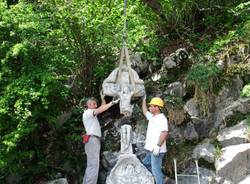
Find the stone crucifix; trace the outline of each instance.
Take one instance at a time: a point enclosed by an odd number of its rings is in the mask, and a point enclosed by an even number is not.
[[[121,51],[120,63],[118,67],[112,71],[108,77],[104,80],[102,85],[103,93],[106,96],[119,97],[120,99],[120,113],[126,116],[131,116],[133,108],[131,104],[131,99],[134,97],[142,97],[145,93],[144,82],[139,77],[135,70],[134,71],[131,67],[131,63],[129,58],[128,49],[124,46]],[[126,62],[124,62],[124,57],[125,59]]]

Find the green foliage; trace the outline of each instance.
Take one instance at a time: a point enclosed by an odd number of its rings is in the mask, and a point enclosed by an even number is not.
[[[223,48],[225,48],[223,47],[232,41],[232,40],[236,38],[236,34],[235,31],[228,31],[230,32],[226,35],[218,38],[213,42],[211,47],[210,48],[208,52],[212,54],[215,54],[216,53]]]
[[[166,101],[167,105],[171,106],[172,107],[178,108],[182,108],[184,104],[184,103],[181,97],[175,96],[167,96],[164,100]]]
[[[96,92],[100,83],[109,73],[117,65],[116,61],[122,45],[122,35],[124,31],[123,1],[104,1],[100,0],[92,1],[72,1],[68,4],[61,0],[57,1],[51,0],[47,0],[42,4],[53,12],[53,18],[59,22],[60,22],[59,27],[65,36],[64,41],[69,44],[68,50],[71,50],[73,59],[77,62],[78,72],[79,77],[87,79],[78,83],[78,89],[82,91],[86,96]],[[126,31],[127,37],[127,44],[129,49],[142,53],[146,59],[154,59],[157,52],[156,48],[157,40],[154,27],[157,17],[145,6],[138,0],[127,4],[127,27]]]
[[[21,179],[26,181],[32,183],[30,176],[48,171],[47,161],[43,148],[46,143],[42,136],[44,132],[43,126],[49,126],[53,127],[56,122],[57,117],[61,110],[65,108],[64,102],[68,93],[68,89],[63,84],[65,79],[64,68],[71,62],[69,58],[63,54],[63,45],[54,36],[53,25],[52,21],[48,19],[48,14],[39,12],[35,12],[35,7],[31,4],[19,3],[8,9],[2,1],[0,4],[0,61],[1,61],[0,74],[1,82],[0,87],[1,95],[0,104],[1,108],[0,113],[0,161],[1,181],[5,182],[4,178],[11,174],[16,173],[22,175]],[[29,164],[34,162],[37,168]]]
[[[241,96],[244,97],[250,97],[250,84],[248,84],[244,86],[241,92]]]
[[[64,109],[69,109],[74,104],[78,104],[79,99],[85,96],[96,94],[101,82],[115,66],[122,42],[123,24],[123,1],[72,1],[68,4],[63,1],[46,0],[33,3],[29,1],[20,1],[8,7],[5,1],[0,2],[0,84],[0,162],[1,182],[6,183],[5,179],[14,173],[21,176],[19,182],[34,183],[35,178],[41,174],[49,179],[63,164],[65,158],[69,163],[72,171],[63,171],[69,173],[76,172],[82,172],[83,165],[77,164],[79,160],[83,160],[81,146],[81,133],[83,129],[80,116],[80,111],[73,113],[71,119],[62,125],[58,121],[58,117]],[[155,60],[157,52],[156,46],[158,42],[154,27],[158,17],[138,0],[127,5],[127,43],[128,47],[143,54],[146,59]],[[64,150],[60,156],[56,156],[59,150]],[[72,76],[76,80],[72,83]]]
[[[220,71],[217,66],[213,63],[204,64],[200,63],[195,65],[190,69],[190,70],[187,75],[187,80],[192,84],[198,87],[204,91],[212,90],[213,88],[213,81],[219,76],[220,72]]]
[[[80,134],[83,130],[81,119],[82,109],[77,106],[81,98],[88,96],[97,96],[100,84],[117,64],[121,46],[124,22],[123,11],[123,1],[105,1],[101,0],[89,1],[80,1],[70,0],[66,3],[62,0],[46,0],[42,1],[30,0],[9,1],[1,0],[0,5],[0,97],[0,183],[6,183],[7,176],[18,175],[20,183],[34,183],[41,175],[46,179],[54,179],[56,173],[61,172],[71,175],[77,175],[79,180],[83,167],[84,160]],[[160,61],[158,50],[165,42],[177,37],[189,38],[188,42],[194,42],[203,43],[197,46],[203,51],[209,50],[209,54],[217,52],[227,44],[240,36],[245,40],[249,40],[249,15],[247,11],[250,2],[221,0],[223,1],[160,0],[161,6],[159,11],[153,11],[139,0],[127,2],[127,45],[130,50],[141,53],[144,59],[148,61]],[[219,73],[214,64],[196,64],[188,74],[188,81],[205,94],[212,91]],[[73,110],[70,119],[65,122],[61,122],[57,119],[63,112]],[[240,65],[239,69],[233,68],[228,75],[239,73],[243,75],[248,71],[246,66]],[[182,100],[171,96],[167,101],[172,105],[178,107],[182,105]],[[167,76],[163,85],[173,80],[175,76]],[[213,34],[202,35],[203,27],[209,30]],[[64,165],[67,165],[69,169],[64,170]],[[239,28],[233,28],[237,24]],[[226,34],[221,36],[222,31]],[[111,145],[112,141],[107,143]]]
[[[219,77],[219,75],[221,72],[217,66],[213,63],[201,64],[203,63],[198,63],[193,66],[187,74],[187,79],[189,86],[190,84],[195,86],[195,92],[194,96],[199,109],[201,113],[201,115],[205,116],[209,114],[212,108],[213,104],[213,97],[215,92],[214,88],[218,86],[217,82]]]

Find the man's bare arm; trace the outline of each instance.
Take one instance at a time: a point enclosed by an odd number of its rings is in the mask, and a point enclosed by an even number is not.
[[[97,108],[94,112],[94,115],[96,115],[100,114],[105,111],[109,109],[114,103],[112,101],[110,102],[106,104],[106,103]]]
[[[146,116],[147,108],[146,102],[146,98],[143,98],[142,103],[142,109],[144,116]]]
[[[167,140],[168,136],[168,131],[162,131],[160,135],[159,140],[157,145],[160,146],[162,145],[165,140]]]

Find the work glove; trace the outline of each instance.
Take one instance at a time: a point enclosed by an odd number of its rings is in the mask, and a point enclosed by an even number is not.
[[[120,100],[121,99],[117,96],[112,99],[112,103],[113,105],[118,103]]]
[[[152,150],[152,152],[154,156],[158,156],[160,152],[160,146],[156,145],[158,146],[154,146],[156,147]]]

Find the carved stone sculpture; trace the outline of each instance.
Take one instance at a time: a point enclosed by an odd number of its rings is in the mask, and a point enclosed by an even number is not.
[[[132,140],[132,133],[131,126],[129,125],[123,125],[121,128],[121,154],[133,154],[132,149],[131,138]]]
[[[144,95],[145,93],[144,82],[139,77],[135,70],[132,69],[131,66],[130,62],[127,48],[123,48],[121,54],[120,63],[119,67],[112,71],[110,75],[104,80],[102,85],[103,93],[104,95],[109,96],[118,96],[120,99],[120,112],[126,116],[131,116],[133,107],[130,103],[132,98],[135,97],[140,97]],[[127,58],[126,59],[126,63],[123,62],[123,57]]]
[[[123,125],[121,128],[121,152],[117,162],[113,169],[111,171],[109,176],[107,177],[106,184],[154,184],[154,179],[152,175],[141,162],[137,159],[136,155],[133,154],[132,149],[132,143],[131,145],[132,135],[131,126],[129,125]]]

